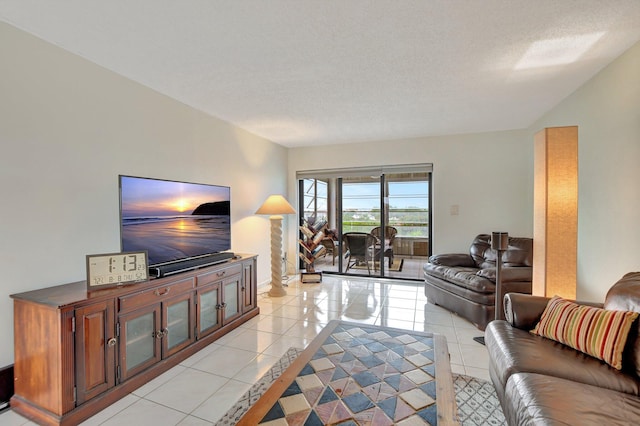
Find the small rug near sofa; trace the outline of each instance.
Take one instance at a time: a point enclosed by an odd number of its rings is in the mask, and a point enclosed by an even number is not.
[[[491,384],[471,377],[454,375],[454,385],[458,410],[458,417],[463,425],[477,425],[486,424],[497,425],[504,424],[501,410]],[[291,348],[270,371],[247,392],[220,420],[216,425],[235,425],[240,418],[252,407],[288,367],[303,352],[299,349]],[[393,415],[405,411],[402,415],[406,420],[409,412],[414,415],[414,410],[398,398],[385,398],[386,403],[382,405],[384,413]],[[392,424],[390,419],[385,417],[369,418],[365,415],[360,415],[352,424]],[[289,424],[325,424],[331,422],[324,419],[318,418],[315,423],[308,423],[311,418],[297,420],[288,415]],[[363,393],[355,392],[348,395],[352,400],[345,404],[350,408],[365,401],[362,397]],[[429,416],[425,411],[421,409],[423,424],[436,423],[433,415]],[[408,382],[403,383],[398,379],[398,383],[390,382],[393,386],[407,390]],[[411,335],[411,331],[403,331],[396,336],[405,339]],[[324,398],[334,399],[326,395],[327,386],[322,395],[314,395],[312,399]],[[414,357],[419,354],[407,349],[408,355]],[[353,400],[354,394],[358,396],[362,401]],[[435,383],[427,384],[422,388],[427,389]],[[361,413],[372,412],[374,410],[362,410]],[[369,373],[370,368],[359,373]],[[281,423],[286,421],[284,417],[280,417]],[[399,367],[401,362],[392,361]],[[368,331],[379,332],[380,328]],[[370,342],[374,347],[378,342]],[[389,388],[390,394],[394,393],[393,389]],[[298,389],[297,393],[300,397],[302,393]],[[434,372],[429,367],[426,371]],[[352,380],[351,385],[357,384]],[[299,386],[293,382],[294,387]],[[344,385],[349,385],[346,380]],[[435,412],[432,407],[430,411]]]

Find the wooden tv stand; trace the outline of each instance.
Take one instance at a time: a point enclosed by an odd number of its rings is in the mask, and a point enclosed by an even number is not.
[[[9,402],[14,411],[41,425],[76,425],[100,411],[216,340],[257,314],[256,255],[240,255],[227,262],[167,277],[121,287],[88,292],[84,281],[11,295],[14,301],[14,326],[15,356],[14,371],[15,393]]]

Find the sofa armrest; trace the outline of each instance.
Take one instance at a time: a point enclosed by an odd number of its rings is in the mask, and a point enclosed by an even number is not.
[[[517,293],[507,293],[504,297],[504,301],[505,319],[514,327],[528,331],[534,328],[539,321],[542,314],[550,298]]]
[[[539,321],[543,312],[551,298],[519,293],[507,293],[504,297],[504,307],[506,320],[514,327],[528,331],[533,329]],[[603,303],[594,302],[574,301],[575,303],[592,307],[603,308]]]
[[[472,257],[468,254],[456,253],[450,254],[440,254],[429,257],[429,262],[436,265],[447,266],[454,267],[452,266],[469,267],[477,267]]]

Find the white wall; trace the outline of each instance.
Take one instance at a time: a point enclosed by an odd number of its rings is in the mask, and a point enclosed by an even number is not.
[[[640,270],[640,45],[639,42],[530,127],[528,138],[532,140],[534,132],[546,127],[573,125],[579,125],[579,204],[578,227],[578,278],[577,299],[603,301],[607,290],[626,272]]]
[[[269,193],[286,193],[286,149],[177,102],[7,25],[0,23],[0,162],[0,302],[0,342],[0,367],[13,362],[12,304],[9,294],[85,279],[85,254],[119,251],[118,174],[124,174],[217,184],[230,186],[232,195],[232,250],[259,254],[258,282],[268,281],[270,274],[269,220],[253,214]]]
[[[289,149],[289,200],[297,202],[295,173],[300,170],[422,163],[433,163],[433,238],[432,245],[434,254],[450,252],[467,252],[474,235],[496,231],[506,231],[515,236],[531,237],[533,230],[532,224],[533,176],[533,144],[524,131],[500,132],[437,137],[301,148]],[[295,251],[295,221],[289,220],[289,229],[291,236],[288,247]],[[459,205],[459,215],[452,216],[449,209],[453,205]]]

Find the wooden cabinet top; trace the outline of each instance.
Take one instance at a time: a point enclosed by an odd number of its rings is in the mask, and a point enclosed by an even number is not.
[[[10,297],[16,300],[20,300],[49,306],[53,308],[62,308],[99,300],[117,297],[157,286],[164,285],[191,277],[195,277],[206,271],[226,268],[230,265],[248,260],[257,257],[257,255],[247,254],[236,254],[236,257],[227,261],[216,265],[195,269],[191,271],[161,278],[153,279],[139,283],[124,285],[120,287],[87,291],[86,280],[44,288],[20,293],[12,294]]]

